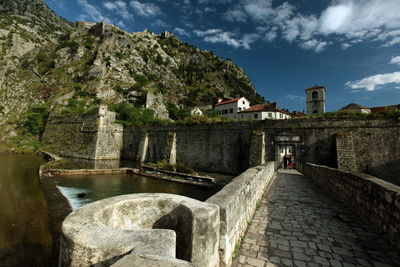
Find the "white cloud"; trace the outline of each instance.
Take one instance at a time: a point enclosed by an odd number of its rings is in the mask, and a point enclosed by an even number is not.
[[[354,8],[351,2],[346,3],[348,4],[342,4],[334,6],[328,7],[322,14],[320,21],[320,31],[325,34],[329,34],[341,31],[343,31],[351,19],[351,16],[354,11]],[[339,32],[342,33],[344,32]]]
[[[57,0],[50,0],[51,3],[55,5],[59,8],[63,10],[66,10],[67,9],[65,5],[66,4]]]
[[[368,77],[364,78],[358,81],[351,82],[351,81],[347,82],[346,85],[355,91],[357,91],[360,89],[365,89],[368,91],[373,91],[382,88],[384,85],[393,84],[397,87],[400,83],[400,72],[392,72],[394,73],[382,74],[375,75]]]
[[[168,24],[162,20],[160,19],[156,19],[155,21],[150,24],[154,27],[158,27],[165,28],[169,27],[169,24]]]
[[[296,102],[303,103],[307,100],[306,99],[304,96],[292,95],[286,95],[286,99],[287,98],[291,100]]]
[[[260,38],[260,35],[256,33],[244,34],[242,38],[240,39],[235,38],[235,34],[231,32],[226,32],[220,29],[208,29],[210,30],[203,31],[199,30],[195,30],[193,31],[197,36],[202,37],[204,41],[212,43],[223,43],[236,48],[242,47],[246,49],[251,49],[251,44],[255,42],[256,40]]]
[[[183,36],[191,37],[190,33],[189,33],[185,30],[181,28],[175,28],[174,31],[175,32],[180,35]]]
[[[79,5],[82,6],[85,12],[86,13],[79,16],[79,19],[84,20],[90,20],[96,22],[102,21],[106,21],[108,23],[112,23],[112,20],[102,14],[101,12],[96,6],[89,4],[87,0],[77,0]]]
[[[400,66],[400,56],[395,56],[397,57],[392,57],[390,63],[392,64],[396,64]]]
[[[138,1],[134,0],[130,2],[130,6],[136,11],[138,15],[145,17],[151,17],[159,15],[162,13],[160,8],[156,5],[152,3],[142,3]]]
[[[127,5],[125,2],[121,1],[117,1],[111,2],[112,1],[108,1],[103,4],[106,9],[116,12],[116,13],[124,18],[124,19],[129,20],[133,19],[133,15],[129,13],[128,8],[127,10]]]
[[[308,50],[312,50],[316,52],[317,53],[319,53],[325,50],[325,49],[328,44],[328,42],[324,41],[320,41],[315,39],[311,39],[311,40],[306,41],[300,44],[300,46],[304,49]]]
[[[235,8],[237,9],[231,9],[227,11],[223,14],[223,18],[228,21],[231,22],[246,22],[248,17],[247,18],[247,14],[244,11],[239,8]]]
[[[342,43],[341,46],[343,50],[345,50],[351,47],[353,45],[350,43]]]
[[[344,50],[351,46],[366,41],[380,41],[384,47],[392,46],[400,43],[400,0],[331,0],[329,5],[322,11],[320,15],[316,14],[307,15],[301,14],[295,6],[285,2],[280,5],[276,5],[277,1],[269,0],[239,0],[237,4],[229,7],[227,11],[223,14],[222,18],[229,22],[246,23],[251,19],[258,30],[263,27],[269,28],[274,26],[278,28],[278,31],[274,31],[263,38],[264,41],[272,42],[279,34],[284,40],[298,44],[301,48],[308,49],[317,39],[322,40],[314,51],[322,51],[328,43],[327,39],[332,37],[335,41],[340,43]],[[212,1],[206,0],[201,0],[203,3]]]
[[[275,40],[277,36],[277,32],[275,31],[269,31],[271,32],[267,32],[264,37],[263,39],[268,42],[271,42]]]

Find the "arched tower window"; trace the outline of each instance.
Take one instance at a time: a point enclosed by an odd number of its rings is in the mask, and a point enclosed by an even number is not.
[[[318,98],[318,92],[317,91],[313,91],[312,94],[312,98],[313,100],[317,100]]]

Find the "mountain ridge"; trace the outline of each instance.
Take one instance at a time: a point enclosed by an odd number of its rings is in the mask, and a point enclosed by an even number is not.
[[[51,112],[60,112],[71,104],[82,106],[83,111],[101,103],[111,104],[122,102],[128,102],[138,107],[148,106],[155,109],[160,117],[168,117],[168,107],[175,106],[179,109],[185,109],[212,103],[219,97],[232,97],[245,96],[254,104],[262,102],[263,98],[257,94],[245,72],[230,60],[220,58],[211,51],[202,50],[181,41],[169,32],[155,34],[148,31],[129,33],[116,26],[102,22],[97,23],[81,22],[71,23],[59,17],[41,0],[28,1],[24,0],[0,0],[0,63],[5,66],[0,71],[0,111],[4,116],[0,121],[3,125],[18,118],[33,105],[47,103],[51,108]],[[7,131],[12,131],[11,125]]]

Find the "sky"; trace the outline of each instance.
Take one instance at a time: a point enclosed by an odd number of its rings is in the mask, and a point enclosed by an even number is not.
[[[317,85],[326,87],[326,111],[334,111],[353,102],[370,107],[400,104],[400,0],[211,0],[45,0],[49,7],[59,15],[72,22],[79,20],[94,22],[104,21],[113,24],[128,32],[137,32],[146,29],[156,33],[167,31],[171,32],[181,40],[202,49],[210,50],[223,58],[230,58],[246,72],[259,94],[271,102],[278,102],[280,107],[301,111],[306,110],[305,89]]]

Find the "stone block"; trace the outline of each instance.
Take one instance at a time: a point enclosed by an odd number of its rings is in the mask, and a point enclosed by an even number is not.
[[[132,253],[146,256],[150,255],[173,259],[178,258],[196,265],[213,267],[219,264],[218,252],[219,230],[219,210],[217,206],[177,195],[163,194],[134,194],[115,197],[98,201],[87,205],[69,215],[64,221],[62,227],[63,236],[62,249],[62,258],[63,266],[109,266],[128,254]]]

